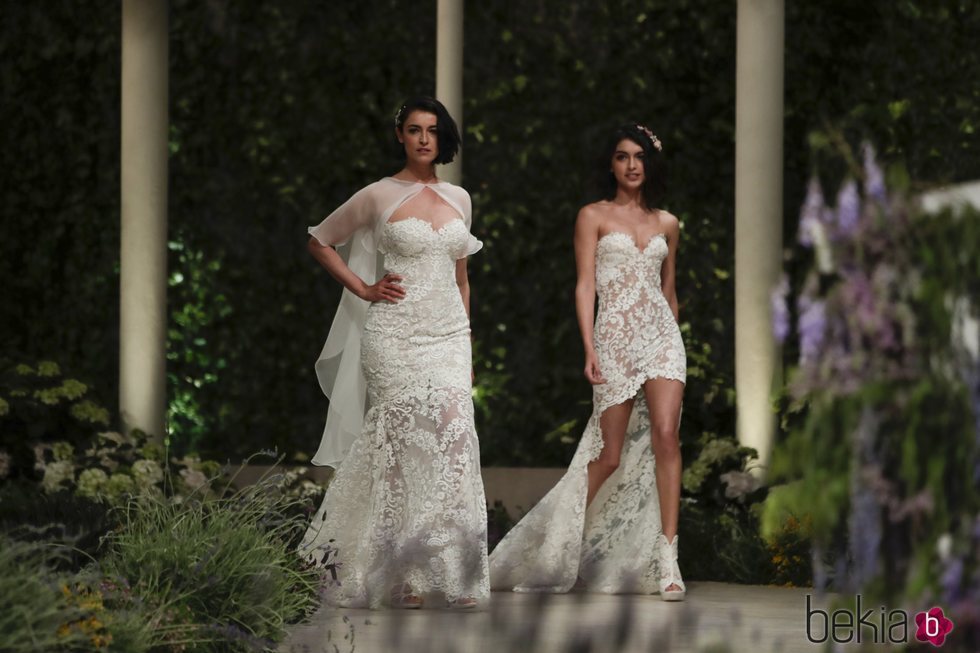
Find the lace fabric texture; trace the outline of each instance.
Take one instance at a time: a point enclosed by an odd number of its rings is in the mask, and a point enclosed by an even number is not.
[[[425,190],[433,191],[449,206],[457,212],[468,230],[471,223],[471,200],[466,190],[447,182],[425,184],[386,177],[360,190],[317,225],[309,228],[309,233],[323,246],[334,245],[343,254],[350,269],[369,284],[376,283],[384,267],[384,252],[378,246],[390,217],[398,208]],[[337,466],[361,432],[365,415],[367,391],[361,364],[361,342],[367,317],[368,304],[345,289],[325,343],[315,367],[318,379],[325,395],[331,400],[321,443],[311,461],[316,465]],[[482,247],[482,243],[468,233],[466,247],[458,252],[459,257],[472,255]]]
[[[662,530],[651,440],[649,413],[641,387],[647,379],[659,377],[686,382],[686,356],[678,325],[661,290],[660,270],[669,250],[665,237],[657,236],[640,249],[627,233],[612,232],[599,239],[596,251],[596,286],[600,301],[594,328],[594,343],[599,366],[607,382],[593,387],[593,411],[569,468],[555,487],[508,533],[489,557],[492,588],[522,592],[568,592],[580,577],[590,591],[604,593],[658,593],[659,561],[655,544]],[[607,479],[586,511],[588,462],[597,458],[604,446],[598,420],[606,409],[635,397],[618,469]]]
[[[337,579],[324,589],[324,602],[334,606],[379,608],[387,604],[395,587],[408,582],[413,593],[425,596],[427,607],[462,598],[475,598],[480,605],[489,598],[486,538],[487,517],[471,395],[471,352],[469,323],[455,279],[455,261],[472,250],[471,236],[464,219],[455,219],[435,230],[425,221],[414,217],[384,224],[377,240],[386,270],[401,275],[406,297],[397,303],[377,302],[368,309],[359,353],[370,404],[360,434],[341,463],[302,544],[300,553],[321,564],[336,563]]]

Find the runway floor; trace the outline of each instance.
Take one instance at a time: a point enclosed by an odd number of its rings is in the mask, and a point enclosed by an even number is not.
[[[815,652],[821,648],[806,639],[806,596],[813,593],[811,589],[690,582],[685,603],[665,603],[656,596],[573,593],[562,595],[519,594],[494,592],[489,610],[470,613],[444,610],[386,611],[322,609],[307,623],[292,627],[289,638],[278,649],[284,653],[513,653],[684,652]],[[826,600],[812,596],[811,606],[825,606]]]

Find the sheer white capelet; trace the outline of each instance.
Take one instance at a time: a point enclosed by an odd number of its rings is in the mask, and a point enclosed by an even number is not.
[[[326,341],[314,368],[323,392],[329,399],[328,415],[320,445],[311,462],[316,465],[337,467],[361,432],[366,408],[366,384],[360,363],[361,341],[369,304],[345,288]],[[444,181],[433,184],[403,181],[390,177],[386,177],[360,190],[319,224],[307,230],[322,246],[336,246],[351,270],[368,284],[374,284],[383,273],[383,257],[377,246],[381,230],[397,208],[425,188],[430,188],[461,215],[469,230],[472,219],[471,199],[465,189]],[[482,247],[482,243],[471,235],[464,257],[472,255]]]

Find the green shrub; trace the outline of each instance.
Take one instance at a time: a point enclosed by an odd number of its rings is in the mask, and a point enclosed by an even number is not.
[[[70,458],[73,450],[90,441],[97,431],[109,426],[109,411],[94,400],[89,385],[63,374],[59,364],[50,360],[32,363],[0,357],[0,480],[25,478],[34,480],[44,468],[38,464],[43,453],[37,446],[59,441],[63,443],[56,455],[52,454],[49,458]]]
[[[714,506],[705,506],[685,499],[682,503],[678,525],[679,549],[679,564],[685,579],[759,584],[771,582],[768,574],[770,567],[765,543],[758,534],[757,523],[748,511],[733,507],[727,509]]]
[[[753,449],[741,446],[734,437],[720,437],[712,433],[704,433],[698,443],[698,455],[685,467],[682,478],[682,506],[678,528],[682,543],[679,552],[679,562],[686,579],[729,582],[805,586],[812,584],[809,522],[790,515],[770,533],[762,535],[761,507],[770,490],[748,469],[757,452]]]
[[[0,485],[0,532],[22,541],[37,541],[56,542],[67,545],[65,554],[52,561],[66,570],[77,570],[86,564],[96,555],[100,540],[114,525],[107,506],[95,500],[78,496],[65,490],[52,494],[40,492],[36,484],[20,481]]]
[[[103,575],[131,588],[133,593],[154,607],[153,631],[156,644],[177,647],[186,644],[194,650],[260,650],[283,636],[285,626],[302,618],[316,607],[319,572],[306,566],[293,551],[308,523],[274,479],[266,479],[224,498],[196,493],[176,503],[159,498],[130,502],[122,511],[122,528],[109,537],[109,551],[100,564]]]

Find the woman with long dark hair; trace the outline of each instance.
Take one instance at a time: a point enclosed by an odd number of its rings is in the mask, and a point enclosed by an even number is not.
[[[647,128],[638,124],[625,124],[614,130],[599,162],[599,187],[604,198],[579,210],[574,236],[577,271],[576,309],[585,352],[585,375],[593,388],[593,412],[567,473],[544,499],[529,512],[500,543],[490,556],[491,583],[495,590],[566,592],[579,582],[591,591],[659,593],[665,601],[683,600],[686,590],[677,562],[677,534],[681,473],[678,429],[686,374],[686,356],[678,324],[678,303],[675,290],[675,268],[680,232],[679,219],[660,207],[666,187],[661,141]]]
[[[460,139],[455,123],[441,103],[427,96],[407,101],[395,115],[395,135],[406,165],[397,173],[366,186],[310,231],[309,252],[346,289],[316,368],[320,383],[330,400],[326,429],[313,463],[336,467],[334,476],[301,546],[301,553],[318,564],[331,567],[334,576],[323,592],[327,604],[349,607],[425,607],[476,608],[490,597],[486,553],[486,509],[471,395],[472,373],[467,258],[483,246],[470,232],[472,203],[466,190],[437,178],[435,165],[453,161]]]

